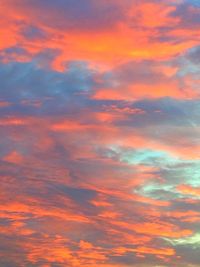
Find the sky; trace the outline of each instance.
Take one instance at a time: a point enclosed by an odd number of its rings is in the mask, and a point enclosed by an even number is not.
[[[0,208],[0,267],[196,267],[200,266],[200,79],[200,2],[196,0],[27,0],[0,0]]]

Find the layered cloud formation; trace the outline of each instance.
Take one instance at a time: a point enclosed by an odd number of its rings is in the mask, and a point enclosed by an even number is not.
[[[56,0],[1,0],[0,5],[0,33],[2,37],[0,45],[0,148],[1,183],[0,204],[0,266],[5,267],[155,267],[198,267],[200,263],[199,255],[200,251],[200,173],[199,169],[200,161],[200,80],[200,6],[198,1],[186,0],[122,0]]]

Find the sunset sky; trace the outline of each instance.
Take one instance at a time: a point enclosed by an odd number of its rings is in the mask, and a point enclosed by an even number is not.
[[[0,267],[200,267],[200,0],[0,0],[0,207]]]

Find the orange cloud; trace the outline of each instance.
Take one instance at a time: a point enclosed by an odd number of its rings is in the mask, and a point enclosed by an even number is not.
[[[186,185],[182,184],[184,185],[179,185],[177,188],[177,190],[183,194],[190,195],[198,197],[200,197],[200,188],[196,187],[193,187],[189,185]]]
[[[139,247],[133,250],[134,251],[135,251],[139,253],[146,254],[162,255],[167,256],[171,256],[175,255],[175,250],[171,248],[163,248],[157,249],[159,248],[143,247]]]
[[[164,59],[168,59],[182,52],[198,43],[198,29],[193,30],[193,32],[188,32],[184,29],[180,28],[179,21],[179,17],[175,17],[169,16],[171,12],[175,11],[175,6],[161,2],[161,3],[150,1],[142,1],[141,3],[133,4],[132,7],[126,6],[127,2],[118,1],[114,3],[123,10],[125,18],[117,21],[115,25],[110,27],[101,27],[91,33],[90,29],[75,29],[63,28],[60,30],[56,27],[49,27],[48,24],[53,17],[55,21],[59,18],[55,10],[45,8],[45,16],[40,16],[41,9],[40,5],[31,5],[24,1],[20,4],[16,1],[3,1],[1,4],[1,21],[0,34],[5,37],[0,49],[3,49],[20,44],[23,48],[27,50],[31,56],[41,51],[45,48],[58,49],[62,52],[56,59],[52,65],[56,68],[62,70],[62,63],[69,60],[85,60],[93,61],[93,65],[97,64],[98,66],[103,68],[125,62],[135,59],[152,59],[157,60]],[[45,32],[45,42],[39,37],[34,40],[29,40],[21,34],[20,23],[27,25],[35,25]],[[169,24],[174,26],[166,32],[168,36],[174,35],[179,41],[175,42],[169,41],[163,42],[159,41],[159,35],[163,35],[159,31],[159,27],[168,27]],[[65,17],[64,23],[70,22],[70,18]],[[22,57],[16,55],[16,59],[23,60]],[[184,36],[184,40],[180,40],[182,36]],[[24,60],[28,60],[25,56]]]
[[[10,163],[19,164],[23,162],[23,156],[19,153],[16,151],[14,151],[4,157],[3,160],[4,160]]]
[[[78,131],[85,128],[83,124],[82,126],[80,123],[73,121],[67,121],[66,119],[66,121],[58,123],[53,124],[51,128],[53,131],[60,132],[76,131]]]
[[[115,221],[116,222],[112,222],[112,224],[117,225],[123,228],[131,230],[139,234],[149,235],[161,237],[168,237],[177,238],[187,236],[192,234],[192,231],[188,229],[181,230],[176,227],[175,225],[167,223],[161,222],[152,222],[137,224],[138,223],[132,224],[130,224],[125,222]]]

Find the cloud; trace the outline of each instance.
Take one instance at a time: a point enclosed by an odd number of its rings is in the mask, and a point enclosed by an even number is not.
[[[200,150],[199,139],[199,37],[198,5],[191,1],[146,1],[96,0],[74,1],[69,0],[47,1],[6,0],[0,2],[0,34],[4,37],[0,46],[0,165],[1,172],[0,215],[0,266],[47,267],[67,266],[122,267],[159,267],[174,266],[197,267],[199,260],[199,223],[200,219],[199,196],[199,154]]]
[[[58,70],[63,70],[63,62],[70,60],[91,60],[93,64],[103,68],[109,68],[121,63],[127,62],[132,60],[149,59],[159,60],[164,59],[170,59],[191,47],[198,44],[198,31],[197,14],[198,9],[189,4],[178,4],[154,1],[110,1],[105,1],[97,2],[93,0],[88,0],[83,3],[79,1],[64,0],[60,0],[56,2],[50,1],[22,1],[12,0],[8,1],[3,1],[1,7],[2,13],[0,34],[8,36],[1,45],[2,50],[15,46],[19,46],[29,52],[29,59],[46,48],[60,50],[61,54],[54,61],[54,67]],[[189,32],[187,28],[185,17],[191,17],[190,21]],[[160,16],[159,19],[154,19],[154,13]],[[23,58],[18,57],[18,60],[27,60]],[[5,55],[3,60],[8,60]],[[191,32],[191,27],[194,28]]]

